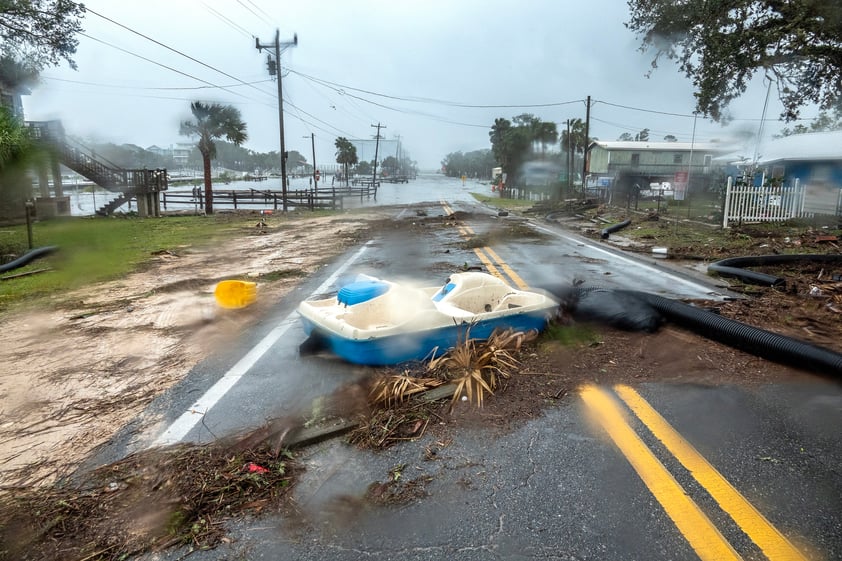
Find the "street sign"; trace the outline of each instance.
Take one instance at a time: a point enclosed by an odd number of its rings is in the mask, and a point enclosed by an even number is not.
[[[317,170],[315,172],[315,180],[318,181],[320,180],[320,172],[321,171]]]

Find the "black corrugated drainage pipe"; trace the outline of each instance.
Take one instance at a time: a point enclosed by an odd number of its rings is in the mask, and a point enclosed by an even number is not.
[[[708,272],[714,272],[724,277],[733,277],[738,278],[748,283],[776,287],[783,287],[786,283],[784,278],[744,269],[744,267],[776,265],[802,261],[808,261],[822,263],[842,263],[842,254],[789,254],[785,255],[771,255],[736,257],[724,259],[708,265]]]
[[[36,259],[44,256],[57,250],[59,246],[44,246],[44,247],[33,249],[20,257],[6,264],[0,265],[0,273],[4,273],[24,266]]]
[[[617,291],[636,296],[660,312],[667,320],[708,338],[766,359],[842,380],[842,354],[782,335],[751,326],[687,304],[655,295],[633,291]]]
[[[601,232],[601,239],[608,239],[610,234],[620,230],[626,227],[631,224],[631,220],[629,219],[605,228]]]

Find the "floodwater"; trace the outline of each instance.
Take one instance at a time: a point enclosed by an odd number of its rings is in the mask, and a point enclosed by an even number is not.
[[[400,205],[443,200],[450,202],[468,201],[473,200],[471,193],[479,193],[485,195],[492,195],[490,183],[469,179],[464,182],[458,178],[447,177],[441,174],[419,174],[416,179],[404,184],[382,183],[376,197],[347,197],[343,202],[344,208]],[[86,216],[93,215],[95,210],[114,198],[117,194],[99,189],[94,192],[78,190],[71,186],[65,188],[65,194],[70,196],[71,212],[72,216]],[[281,191],[281,183],[279,178],[272,178],[262,182],[234,181],[229,183],[215,182],[214,187],[221,190],[237,190],[248,191],[252,189]],[[201,211],[198,202],[176,202],[168,201],[166,211]],[[289,190],[310,189],[309,178],[291,178]],[[194,187],[187,185],[170,188],[166,193],[191,193]],[[117,212],[129,212],[137,210],[134,202],[120,207]],[[215,210],[233,209],[232,204],[214,203]],[[320,187],[330,190],[330,180],[326,179],[321,182]],[[258,205],[249,205],[245,208],[258,211],[264,208]],[[273,209],[270,202],[265,209]]]

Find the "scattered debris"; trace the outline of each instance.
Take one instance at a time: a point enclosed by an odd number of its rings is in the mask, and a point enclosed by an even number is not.
[[[143,552],[181,545],[203,548],[213,547],[223,539],[225,521],[246,512],[257,512],[280,507],[296,479],[299,468],[292,456],[286,452],[278,456],[267,447],[234,452],[224,443],[203,446],[183,445],[143,451],[84,475],[84,480],[51,487],[23,488],[0,496],[0,538],[6,558],[24,560],[121,560]]]

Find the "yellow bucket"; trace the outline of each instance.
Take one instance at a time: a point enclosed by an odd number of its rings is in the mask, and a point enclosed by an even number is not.
[[[253,303],[256,299],[256,283],[237,280],[226,280],[218,283],[214,291],[214,295],[217,302],[222,308],[236,309],[245,307]]]

